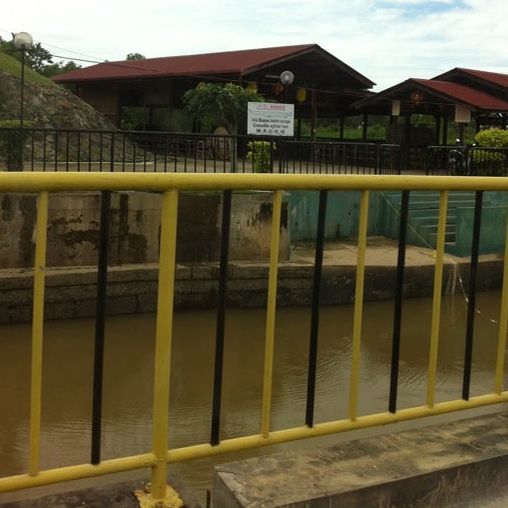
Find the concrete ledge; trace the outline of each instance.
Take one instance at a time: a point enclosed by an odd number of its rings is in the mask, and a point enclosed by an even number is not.
[[[74,319],[95,315],[96,295],[96,267],[91,267],[47,268],[45,300],[45,318],[50,319]],[[107,310],[108,314],[129,314],[155,311],[158,281],[158,264],[153,264],[111,266],[108,271]],[[175,276],[175,306],[176,310],[215,308],[217,304],[218,274],[218,263],[177,265]],[[250,308],[267,306],[268,263],[232,262],[228,269],[228,282],[227,305],[233,307]],[[26,269],[0,270],[0,323],[31,321],[32,303],[33,271]],[[278,282],[277,305],[282,306],[308,306],[311,302],[313,278],[313,266],[306,261],[280,263]],[[356,270],[355,264],[339,264],[335,261],[324,265],[321,288],[321,305],[350,304],[354,299]],[[390,300],[393,296],[396,267],[388,265],[367,266],[365,277],[365,301]],[[404,289],[404,298],[431,296],[433,289],[434,265],[426,263],[406,266]],[[490,257],[479,261],[477,290],[499,289],[502,279],[503,260]],[[466,260],[457,264],[466,288],[468,283],[469,264]],[[448,263],[444,268],[444,285],[453,274],[454,266]]]
[[[508,505],[508,414],[494,414],[466,420],[346,443],[303,452],[287,452],[220,465],[215,469],[213,499],[215,508],[298,508],[368,507],[435,506],[470,506],[467,501],[480,499],[495,493],[506,496],[504,506]]]

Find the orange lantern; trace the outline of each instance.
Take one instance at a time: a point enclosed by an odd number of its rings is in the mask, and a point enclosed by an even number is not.
[[[301,103],[305,101],[307,96],[307,90],[304,88],[298,88],[297,91],[296,96],[296,100]]]

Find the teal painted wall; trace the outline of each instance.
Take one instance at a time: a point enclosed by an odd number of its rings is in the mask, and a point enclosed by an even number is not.
[[[360,197],[360,192],[354,191],[339,191],[337,192],[329,192],[328,197],[325,236],[328,239],[348,238],[357,236],[358,228]],[[291,191],[289,199],[289,227],[290,241],[307,241],[314,240],[316,234],[319,196],[318,191]],[[371,192],[369,202],[368,227],[368,234],[372,236],[380,234],[379,230],[380,198],[378,192]]]
[[[480,236],[480,254],[489,253],[502,252],[504,249],[506,229],[507,211],[506,206],[487,206],[482,209],[482,216]],[[471,249],[474,212],[474,208],[457,208],[456,231],[456,239],[455,246],[449,249],[449,252],[458,256],[466,256],[470,255]]]
[[[360,192],[356,191],[329,192],[325,235],[327,239],[339,239],[356,238],[358,231]],[[508,194],[500,192],[485,192],[482,218],[481,253],[495,253],[503,250],[506,229]],[[309,191],[291,191],[289,197],[288,222],[290,241],[313,241],[316,235],[319,192]],[[368,236],[385,236],[389,238],[397,239],[399,230],[399,209],[384,196],[395,196],[396,192],[370,192],[368,224]],[[446,245],[446,252],[460,256],[469,256],[471,247],[473,212],[473,207],[456,208],[456,226],[455,245]],[[423,236],[413,226],[408,231],[408,243],[415,245],[433,246],[434,242],[422,240]]]

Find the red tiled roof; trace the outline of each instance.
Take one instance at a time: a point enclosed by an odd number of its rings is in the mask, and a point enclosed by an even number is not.
[[[464,85],[451,82],[435,80],[419,79],[412,78],[411,80],[425,87],[458,101],[482,110],[501,111],[508,111],[508,102],[484,92]]]
[[[244,50],[192,55],[152,58],[143,60],[108,62],[99,64],[58,75],[53,78],[56,82],[76,82],[80,81],[152,77],[173,76],[229,74],[241,75],[255,68],[286,57],[295,55],[319,47],[315,44],[300,45]]]
[[[503,87],[508,88],[508,74],[497,73],[493,72],[484,71],[458,67],[438,76],[432,79],[438,79],[443,78],[456,71],[473,76],[487,82]]]

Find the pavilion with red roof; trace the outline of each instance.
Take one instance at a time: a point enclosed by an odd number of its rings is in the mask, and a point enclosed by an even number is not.
[[[414,146],[418,146],[447,144],[449,121],[455,121],[458,128],[457,137],[463,141],[464,126],[471,121],[475,122],[476,131],[486,126],[499,126],[506,129],[508,118],[508,75],[464,68],[455,68],[431,79],[421,79],[411,78],[371,96],[358,101],[353,106],[359,113],[391,116],[391,129],[387,140]],[[411,124],[412,115],[432,115],[435,120],[435,127],[431,140]],[[399,118],[404,118],[403,125],[399,126]]]
[[[81,98],[103,113],[117,126],[121,126],[122,114],[125,108],[140,108],[147,113],[145,128],[159,130],[180,130],[185,116],[182,112],[182,95],[200,82],[218,82],[253,83],[261,94],[270,99],[280,100],[284,97],[279,80],[280,73],[289,69],[296,78],[287,91],[288,101],[297,104],[296,113],[297,119],[308,118],[314,126],[318,117],[340,118],[349,113],[349,105],[370,94],[369,90],[375,83],[316,44],[299,45],[181,56],[174,56],[131,61],[107,62],[76,70],[53,77],[55,81],[68,87]]]

